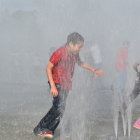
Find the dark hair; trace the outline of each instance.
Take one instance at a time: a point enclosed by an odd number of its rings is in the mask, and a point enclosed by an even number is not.
[[[69,44],[71,41],[74,45],[77,44],[79,42],[84,42],[84,37],[83,39],[82,35],[78,34],[80,33],[74,32],[70,34],[69,34],[67,38],[67,43],[65,44]]]

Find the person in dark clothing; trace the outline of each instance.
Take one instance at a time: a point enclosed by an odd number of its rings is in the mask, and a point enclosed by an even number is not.
[[[127,103],[123,102],[123,104],[122,105],[124,110],[126,110],[129,105],[135,100],[140,93],[140,73],[138,69],[138,67],[140,64],[139,63],[135,63],[133,66],[133,67],[137,74],[135,81],[135,84],[131,94],[129,95],[127,99]]]
[[[137,72],[137,76],[135,82],[134,88],[132,92],[129,97],[130,97],[130,102],[134,102],[132,101],[135,100],[140,93],[140,73],[138,69],[139,63],[135,63],[133,66],[134,70]]]

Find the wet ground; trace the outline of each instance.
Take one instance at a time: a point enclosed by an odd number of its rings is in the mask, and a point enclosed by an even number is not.
[[[36,85],[29,86],[27,85],[20,85],[2,84],[1,87],[0,110],[0,140],[39,140],[44,139],[36,136],[32,133],[32,130],[38,122],[45,114],[47,112],[51,105],[51,97],[47,92],[47,86],[45,85],[40,86]],[[111,100],[111,91],[107,90],[102,90],[98,96],[100,96],[99,101],[100,102],[102,102],[101,106],[97,108],[96,115],[96,119],[92,117],[92,113],[91,111],[88,115],[87,119],[84,124],[83,128],[85,127],[87,131],[84,131],[84,136],[85,137],[80,138],[80,137],[83,133],[81,129],[80,133],[78,130],[79,135],[76,139],[76,136],[72,135],[70,130],[67,134],[63,134],[63,138],[60,138],[61,132],[61,128],[58,128],[55,134],[54,140],[90,140],[116,140],[115,136],[113,122],[113,117],[111,111],[111,103],[108,101]],[[137,99],[137,103],[136,104],[133,112],[132,123],[139,117],[140,117],[140,108],[139,99]],[[121,116],[119,118],[118,140],[129,140],[128,136],[123,137],[123,132]],[[131,140],[140,140],[140,130],[131,127],[132,131],[131,132]]]

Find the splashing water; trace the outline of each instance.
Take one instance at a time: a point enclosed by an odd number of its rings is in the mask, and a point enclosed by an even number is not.
[[[129,104],[128,108],[126,114],[127,112],[127,116],[128,130],[128,136],[130,139],[131,133],[131,129],[132,115],[132,104],[133,103]]]
[[[118,90],[118,88],[115,88],[114,91],[114,127],[116,139],[118,136],[118,131],[119,117],[119,113],[121,115],[123,127],[123,133],[125,137],[126,135],[126,118],[125,111],[122,106],[123,102],[124,102],[123,93]]]

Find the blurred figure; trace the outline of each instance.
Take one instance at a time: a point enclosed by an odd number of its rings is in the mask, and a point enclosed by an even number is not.
[[[117,51],[115,64],[115,68],[117,73],[117,78],[115,82],[115,85],[113,86],[117,87],[119,87],[117,88],[121,91],[119,92],[125,92],[125,88],[127,79],[127,75],[128,63],[128,53],[129,43],[127,40],[125,43],[124,41],[122,45]]]
[[[102,57],[100,49],[98,45],[96,44],[91,44],[91,51],[93,63],[93,66],[97,69],[102,69]],[[103,77],[101,77],[97,76],[95,80],[96,86],[95,85],[97,91],[98,90],[104,89],[103,81]]]
[[[84,47],[82,48],[83,60],[84,61],[91,65],[93,65],[93,61],[91,49],[90,50],[91,46],[91,42],[87,41],[84,43]]]
[[[129,97],[128,101],[128,105],[134,101],[138,96],[140,93],[140,73],[138,67],[140,64],[140,63],[135,63],[133,66],[134,70],[136,71],[137,75],[135,82],[134,88],[132,92]],[[140,118],[138,118],[138,120],[133,124],[133,128],[134,127],[138,129],[140,129]],[[128,107],[123,106],[126,108]]]
[[[133,102],[134,98],[135,100],[136,98],[140,93],[140,73],[138,67],[140,64],[140,63],[135,63],[133,66],[134,70],[136,71],[137,75],[135,82],[134,88],[131,94],[130,95],[130,102]]]
[[[127,97],[126,103],[123,103],[123,107],[125,111],[127,107],[130,103],[131,103],[137,98],[140,93],[140,73],[138,67],[140,64],[139,63],[135,63],[133,66],[134,70],[136,71],[137,75],[135,82],[135,84],[131,94]]]
[[[100,49],[98,45],[97,44],[93,44],[91,47],[92,57],[94,62],[94,66],[98,69],[102,66],[102,58]]]
[[[123,106],[125,99],[125,89],[127,78],[128,59],[128,52],[129,42],[124,42],[121,47],[117,50],[115,62],[116,77],[115,78],[113,81],[113,85],[111,85],[111,89],[112,89],[114,96],[113,94],[114,98],[113,102],[114,108],[114,126],[116,134],[117,137],[118,125],[119,115],[120,113],[122,120],[123,128],[124,136],[126,133],[126,124],[125,115],[124,111]]]

